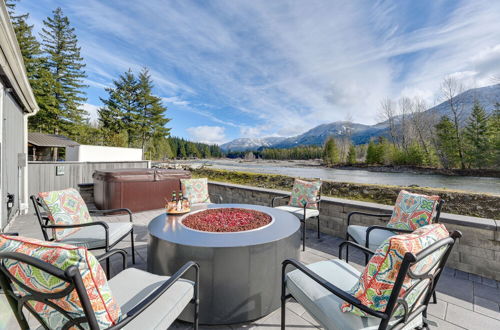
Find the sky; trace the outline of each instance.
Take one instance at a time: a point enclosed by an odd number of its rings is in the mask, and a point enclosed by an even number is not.
[[[379,107],[381,99],[418,96],[425,99],[429,106],[439,103],[439,85],[446,76],[456,77],[469,87],[479,87],[495,83],[494,77],[500,77],[500,1],[412,0],[377,1],[255,0],[170,1],[94,0],[77,1],[51,0],[21,0],[17,5],[17,13],[30,13],[29,21],[38,35],[43,21],[56,7],[61,7],[75,29],[86,65],[87,102],[84,106],[94,120],[101,103],[98,97],[107,97],[104,88],[111,86],[114,79],[130,68],[137,73],[143,66],[149,68],[155,85],[154,91],[168,108],[166,115],[170,119],[171,134],[197,141],[220,144],[239,137],[294,136],[320,124],[343,120],[373,125],[379,118]]]

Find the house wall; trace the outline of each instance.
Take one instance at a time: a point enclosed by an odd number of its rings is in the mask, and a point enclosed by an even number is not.
[[[448,261],[448,266],[470,273],[496,280],[500,280],[500,220],[496,220],[451,214],[447,213],[442,213],[439,221],[445,225],[450,231],[455,230],[461,231],[463,236],[453,250]],[[388,214],[392,213],[392,207],[386,205],[327,197],[322,197],[320,212],[321,224],[321,232],[339,237],[345,237],[347,222],[347,216],[350,212],[359,211],[370,213]],[[289,195],[289,192],[255,187],[216,182],[209,182],[209,192],[220,194],[223,198],[225,203],[245,203],[270,206],[271,199],[276,196]],[[357,215],[352,218],[351,224],[368,226],[373,225],[385,225],[387,219]],[[316,229],[315,220],[307,224],[307,228]]]
[[[26,124],[26,117],[22,109],[9,92],[1,87],[0,94],[1,92],[0,102],[2,122],[0,124],[2,126],[1,133],[1,182],[0,201],[1,215],[0,228],[5,227],[9,221],[15,217],[21,209],[24,209],[26,205],[25,187],[26,175],[26,138],[25,134]],[[12,208],[8,208],[7,201],[8,194],[14,195]]]
[[[95,162],[100,162],[135,161],[142,161],[142,149],[138,148],[130,148],[110,147],[104,146],[82,145],[70,146],[66,147],[66,161]]]

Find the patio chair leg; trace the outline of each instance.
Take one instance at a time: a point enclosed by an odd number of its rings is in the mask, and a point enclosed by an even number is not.
[[[135,258],[135,250],[134,241],[133,230],[132,228],[131,235],[131,242],[132,258],[132,263],[134,264],[136,263]]]
[[[437,300],[436,291],[434,291],[433,294],[433,304],[437,304]]]
[[[285,330],[286,326],[285,322],[286,314],[286,297],[284,292],[283,292],[282,292],[281,303],[281,330]],[[282,289],[282,291],[284,291],[285,290],[283,284]]]
[[[106,258],[105,262],[106,264],[106,276],[109,281],[110,278],[110,265],[109,258]]]
[[[306,228],[305,221],[303,221],[302,224],[302,235],[303,247],[303,251],[305,251],[305,247],[306,235],[306,231],[305,233]]]
[[[319,240],[320,238],[320,217],[318,214],[317,219],[317,236]]]

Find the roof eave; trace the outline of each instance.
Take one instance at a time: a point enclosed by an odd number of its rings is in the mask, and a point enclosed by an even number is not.
[[[16,38],[15,32],[11,23],[7,9],[3,0],[0,3],[0,69],[5,81],[12,90],[18,100],[24,111],[33,114],[37,112],[39,108],[29,82],[26,72],[21,51]]]

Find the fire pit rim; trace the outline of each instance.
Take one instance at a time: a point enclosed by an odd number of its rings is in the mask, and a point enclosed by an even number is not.
[[[256,231],[264,229],[272,225],[275,221],[275,217],[271,214],[267,212],[261,210],[257,210],[252,208],[236,207],[221,207],[219,208],[212,208],[202,209],[191,212],[184,215],[179,219],[179,223],[184,229],[202,233],[215,234],[236,234],[247,233]],[[256,228],[247,230],[233,231],[220,232],[208,231],[199,230],[186,226],[183,222],[185,218],[191,215],[201,212],[204,212],[215,209],[237,209],[250,210],[260,212],[265,214],[271,217],[271,221],[267,224],[263,226]]]

